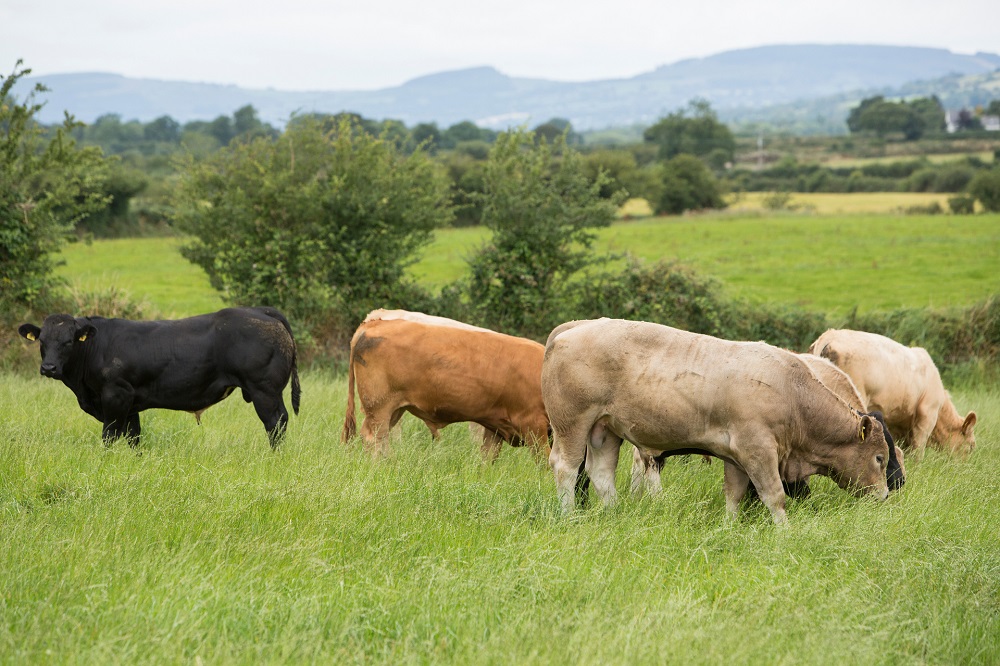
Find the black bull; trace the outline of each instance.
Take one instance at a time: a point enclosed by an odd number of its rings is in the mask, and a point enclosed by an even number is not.
[[[277,447],[289,418],[281,394],[291,377],[293,410],[298,413],[301,393],[296,364],[296,349],[289,322],[277,309],[263,308],[229,308],[208,314],[172,321],[135,321],[97,317],[75,318],[66,314],[49,315],[40,327],[27,323],[19,326],[19,333],[29,341],[40,341],[41,375],[60,380],[75,393],[81,409],[103,423],[102,437],[107,443],[124,436],[132,446],[137,446],[140,434],[139,413],[152,407],[199,413],[227,397],[236,388],[241,389],[244,400],[252,403],[266,430],[272,447]]]

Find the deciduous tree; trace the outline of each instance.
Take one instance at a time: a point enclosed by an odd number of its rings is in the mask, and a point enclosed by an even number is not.
[[[34,118],[41,106],[36,97],[48,90],[37,83],[20,102],[13,97],[13,89],[18,80],[30,74],[31,69],[22,69],[20,59],[10,76],[0,76],[0,311],[9,313],[16,308],[39,306],[62,284],[54,273],[56,263],[52,256],[62,245],[77,221],[107,205],[108,199],[103,194],[103,184],[107,174],[107,163],[98,147],[80,148],[70,135],[80,124],[67,114],[61,126],[48,139]]]

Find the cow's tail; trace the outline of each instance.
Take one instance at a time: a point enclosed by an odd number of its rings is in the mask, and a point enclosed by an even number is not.
[[[297,347],[290,323],[282,313],[272,307],[261,308],[267,315],[272,317],[280,322],[286,330],[292,342],[291,388],[291,400],[294,413],[298,415],[299,411],[301,394],[301,387],[297,369]]]
[[[357,428],[355,412],[355,377],[354,354],[354,346],[353,339],[349,356],[347,400],[346,410],[344,423],[342,431],[342,442],[346,443],[356,435]]]

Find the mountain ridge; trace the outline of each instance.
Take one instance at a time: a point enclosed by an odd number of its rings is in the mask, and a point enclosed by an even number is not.
[[[178,121],[209,120],[251,103],[263,121],[282,126],[293,114],[355,112],[371,118],[396,118],[411,126],[421,122],[435,122],[444,127],[466,119],[495,129],[518,124],[536,124],[554,117],[568,118],[578,130],[649,123],[697,98],[707,99],[726,118],[741,110],[757,116],[762,109],[865,90],[888,90],[952,75],[983,75],[1000,69],[1000,55],[982,52],[967,56],[939,48],[836,44],[778,44],[731,51],[669,63],[632,77],[570,82],[509,76],[488,65],[426,74],[393,87],[370,91],[292,91],[242,88],[234,85],[132,78],[117,74],[96,72],[25,77],[27,83],[41,82],[49,88],[39,120],[47,123],[60,122],[64,109],[86,123],[108,113],[145,122],[167,114]]]

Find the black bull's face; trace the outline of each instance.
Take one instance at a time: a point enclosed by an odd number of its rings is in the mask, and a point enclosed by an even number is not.
[[[905,484],[905,473],[902,462],[897,455],[902,453],[897,451],[893,438],[881,412],[879,411],[873,411],[868,414],[875,418],[882,426],[884,436],[888,446],[889,458],[886,470],[886,480],[890,491],[897,490]]]
[[[40,373],[44,376],[60,380],[64,376],[65,370],[79,346],[96,333],[92,325],[79,326],[74,318],[68,315],[50,315],[43,323],[41,328],[29,323],[23,324],[19,327],[19,334],[27,340],[39,342],[41,359]]]

